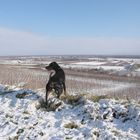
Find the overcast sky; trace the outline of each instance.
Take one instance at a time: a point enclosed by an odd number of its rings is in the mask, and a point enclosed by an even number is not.
[[[112,54],[123,55],[140,55],[140,1],[138,0],[72,0],[26,0],[22,1],[16,0],[5,0],[0,2],[0,55],[45,55],[78,54]]]

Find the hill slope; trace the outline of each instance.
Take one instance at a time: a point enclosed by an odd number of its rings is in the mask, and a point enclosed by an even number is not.
[[[63,103],[54,111],[47,111],[42,108],[37,108],[37,106],[41,97],[42,92],[34,92],[29,90],[25,90],[14,87],[9,87],[1,85],[0,88],[0,140],[8,140],[6,139],[15,140],[17,139],[22,140],[28,140],[26,139],[35,140],[60,140],[66,139],[79,140],[77,139],[84,140],[86,139],[91,140],[96,139],[101,140],[108,139],[112,140],[113,139],[129,139],[131,140],[136,139],[140,139],[140,105],[134,102],[125,101],[123,100],[103,99],[96,103],[91,101],[87,100],[76,105]]]

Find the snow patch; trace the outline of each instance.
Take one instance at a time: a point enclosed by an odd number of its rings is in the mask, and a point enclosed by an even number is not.
[[[87,100],[80,104],[74,105],[63,103],[60,108],[53,111],[47,111],[40,108],[36,108],[36,106],[42,99],[42,94],[46,94],[40,91],[36,92],[29,90],[25,90],[10,86],[6,87],[0,84],[0,107],[1,105],[0,112],[0,139],[17,139],[21,140],[25,139],[36,140],[60,140],[67,139],[78,140],[76,139],[84,140],[86,139],[91,140],[96,139],[101,140],[106,139],[110,139],[119,140],[117,139],[126,140],[126,139],[131,140],[140,139],[140,105],[135,102],[126,101],[122,100],[106,99],[102,99],[97,102]]]

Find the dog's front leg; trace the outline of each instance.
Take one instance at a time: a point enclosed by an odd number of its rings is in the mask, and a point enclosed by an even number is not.
[[[46,86],[46,106],[48,103],[48,96],[50,92],[51,88],[50,90],[50,85],[48,83]]]
[[[61,83],[63,84],[64,94],[66,97],[66,87],[65,82]]]
[[[46,106],[48,103],[48,90],[46,88]]]

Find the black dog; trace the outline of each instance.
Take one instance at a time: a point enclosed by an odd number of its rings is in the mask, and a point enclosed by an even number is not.
[[[46,86],[46,103],[47,105],[48,96],[50,92],[54,89],[55,92],[57,96],[58,99],[63,92],[63,90],[65,95],[66,95],[66,91],[65,80],[65,74],[63,70],[56,62],[53,62],[51,63],[47,66],[46,65],[46,69],[49,71],[53,71],[52,70],[54,71],[54,76],[53,73],[50,73],[49,81],[48,82]]]

